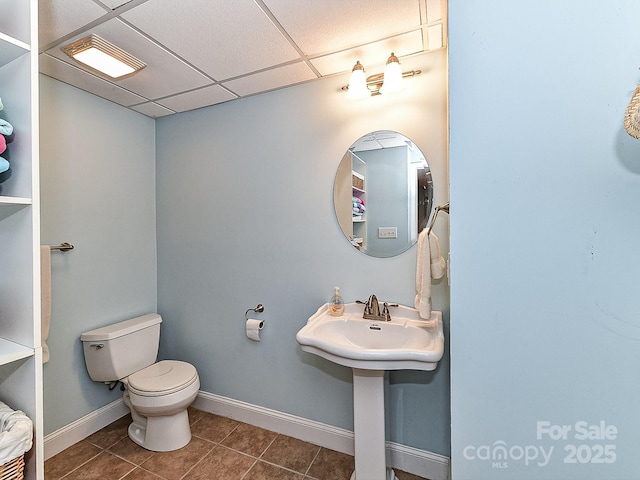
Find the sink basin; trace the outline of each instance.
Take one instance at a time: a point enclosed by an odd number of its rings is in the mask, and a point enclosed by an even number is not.
[[[321,306],[314,315],[309,318],[307,324],[297,333],[296,338],[302,349],[344,366],[367,370],[397,370],[401,369],[434,370],[444,351],[444,338],[441,312],[432,312],[431,319],[427,320],[421,319],[415,309],[405,306],[389,307],[392,320],[388,322],[362,319],[363,305],[354,303],[345,304],[345,311],[342,317],[330,316],[328,304]]]

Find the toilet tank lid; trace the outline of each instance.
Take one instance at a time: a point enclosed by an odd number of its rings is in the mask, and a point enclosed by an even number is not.
[[[104,341],[113,339],[161,323],[162,319],[157,313],[152,313],[141,316],[89,331],[81,334],[81,341]]]

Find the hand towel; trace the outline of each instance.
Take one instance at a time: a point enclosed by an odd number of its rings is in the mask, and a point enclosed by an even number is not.
[[[416,283],[415,307],[418,311],[421,318],[430,319],[431,305],[430,256],[430,247],[427,232],[424,230],[418,235],[417,248]]]
[[[431,279],[438,279],[442,277],[446,271],[446,261],[442,256],[440,252],[439,240],[433,232],[427,234],[426,228],[418,235],[417,250],[416,285],[415,307],[418,311],[421,318],[429,320],[432,308],[431,293]]]
[[[446,262],[445,258],[441,254],[439,240],[437,236],[432,231],[429,237],[430,251],[430,260],[431,266],[430,275],[432,279],[440,279],[445,275],[446,271]]]
[[[49,362],[49,350],[46,341],[49,335],[50,326],[51,308],[51,251],[49,245],[41,245],[41,332],[43,363]]]

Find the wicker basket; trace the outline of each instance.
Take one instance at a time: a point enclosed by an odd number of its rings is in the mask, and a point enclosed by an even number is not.
[[[19,410],[14,410],[0,401],[0,423],[3,427],[0,431],[0,462],[5,462],[0,465],[0,480],[22,480],[24,476],[25,463],[24,456],[32,447],[33,427],[32,421],[27,417],[25,413]]]
[[[24,459],[24,455],[22,455],[0,466],[0,480],[20,480],[24,479],[24,468],[25,464]]]
[[[632,98],[625,112],[624,123],[625,128],[628,134],[637,139],[640,139],[640,83],[634,91]]]

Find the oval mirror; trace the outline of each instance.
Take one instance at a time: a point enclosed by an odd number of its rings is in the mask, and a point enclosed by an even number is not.
[[[348,241],[361,252],[374,257],[390,257],[406,252],[417,240],[418,234],[427,224],[433,205],[433,185],[431,173],[424,155],[410,139],[396,132],[382,130],[366,134],[351,145],[344,155],[338,167],[334,184],[334,206],[339,225]]]

